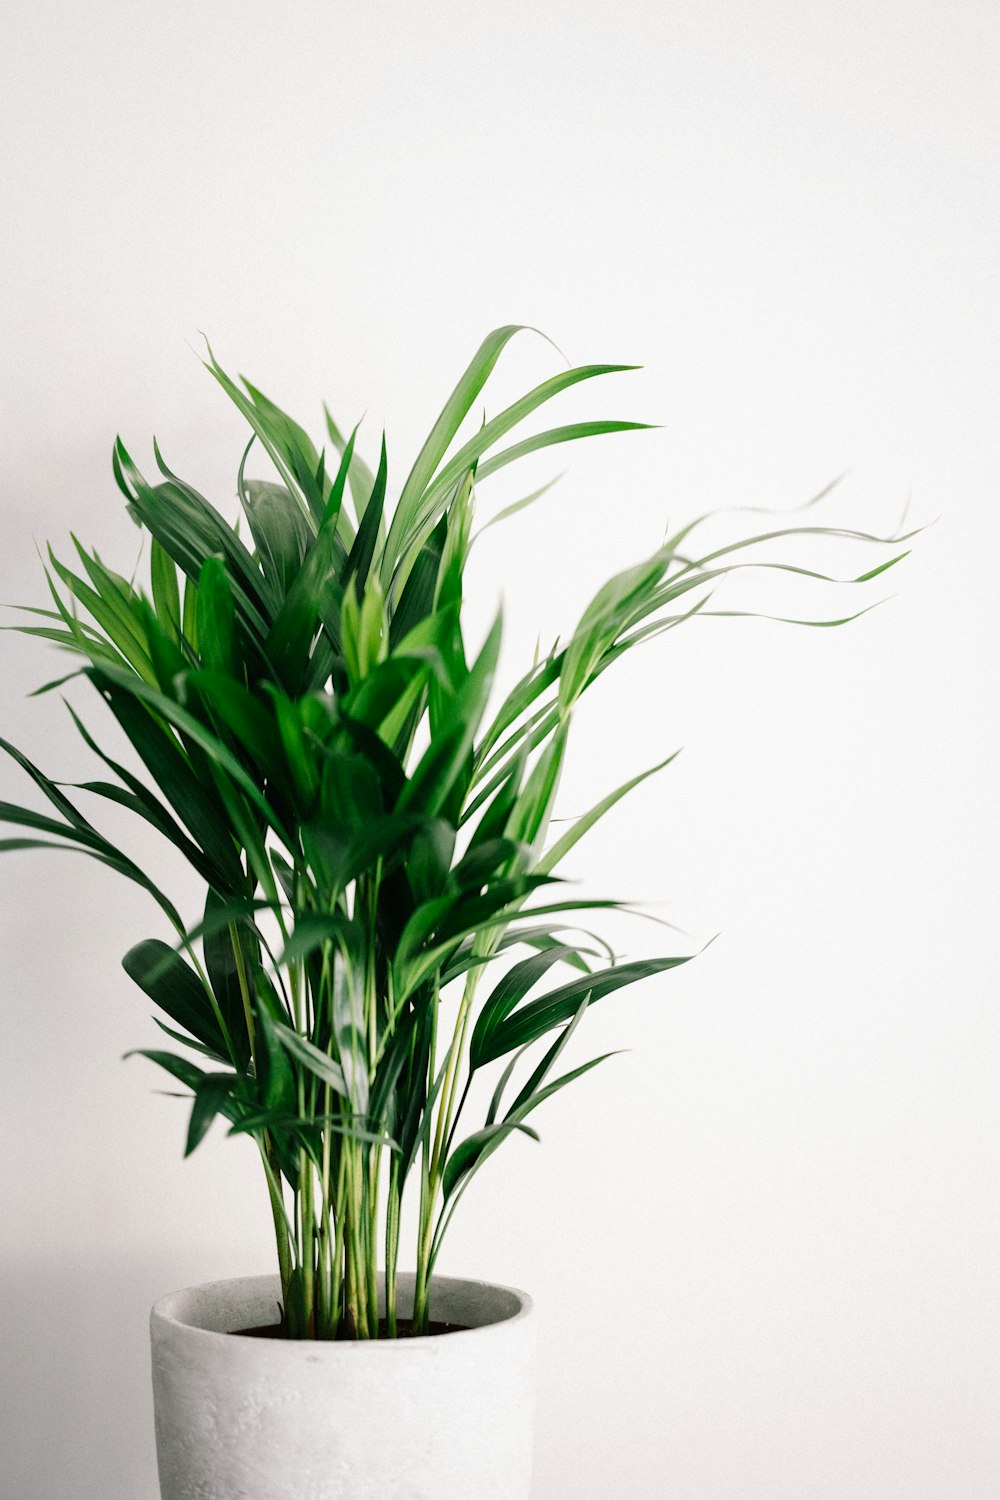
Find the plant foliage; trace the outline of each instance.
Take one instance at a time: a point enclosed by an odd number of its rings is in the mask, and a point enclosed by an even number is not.
[[[101,770],[81,790],[133,812],[177,848],[205,884],[204,907],[189,926],[155,880],[99,831],[65,791],[7,742],[1,742],[51,805],[48,814],[2,803],[0,817],[17,831],[1,847],[76,848],[142,886],[160,906],[175,939],[146,938],[125,954],[124,969],[155,1005],[172,1048],[143,1052],[191,1093],[186,1152],[194,1151],[218,1115],[259,1149],[273,1213],[288,1334],[321,1338],[379,1336],[376,1266],[386,1265],[388,1335],[397,1333],[395,1287],[401,1206],[407,1187],[418,1196],[416,1331],[426,1325],[429,1282],[451,1214],[481,1165],[549,1097],[604,1059],[566,1067],[562,1054],[589,1005],[688,960],[674,955],[623,962],[577,926],[582,909],[617,905],[568,895],[555,873],[580,838],[647,774],[636,776],[551,840],[548,831],[575,705],[596,679],[634,646],[708,609],[713,585],[744,562],[741,550],[781,536],[832,533],[800,525],[691,555],[696,521],[597,591],[573,630],[494,702],[502,622],[473,650],[463,635],[463,585],[477,484],[524,456],[565,442],[641,426],[620,420],[574,423],[506,441],[536,410],[570,387],[627,367],[592,365],[566,370],[527,392],[456,447],[461,428],[516,327],[491,332],[451,393],[389,511],[385,441],[374,473],[330,418],[325,449],[250,383],[231,380],[209,349],[206,366],[252,429],[236,483],[243,522],[233,526],[154,450],[157,474],[148,477],[117,440],[112,465],[129,513],[148,539],[148,574],[138,587],[76,541],[72,568],[48,552],[52,606],[23,628],[72,652],[133,750],[137,770],[109,756],[71,708],[76,726]],[[500,1069],[483,1123],[465,1121],[471,1082],[491,1067]],[[247,477],[252,446],[264,451],[276,478]],[[865,583],[899,559],[895,557],[852,581]]]

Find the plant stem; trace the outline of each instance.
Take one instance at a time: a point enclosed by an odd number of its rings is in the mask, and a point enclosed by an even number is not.
[[[399,1166],[398,1158],[394,1155],[391,1162],[386,1219],[385,1275],[387,1336],[394,1339],[397,1335],[397,1314],[396,1291],[400,1209]]]
[[[339,1155],[337,1191],[333,1209],[334,1217],[334,1229],[331,1262],[331,1302],[333,1310],[333,1322],[331,1336],[335,1336],[338,1324],[345,1311],[342,1305],[345,1284],[345,1216],[346,1212],[345,1197],[346,1165],[345,1154],[342,1149]]]
[[[292,1268],[292,1260],[290,1244],[290,1227],[282,1196],[280,1173],[273,1155],[273,1146],[266,1132],[260,1150],[266,1178],[275,1234],[282,1293],[282,1304],[287,1316],[288,1292]]]
[[[412,1318],[412,1331],[416,1336],[427,1332],[429,1305],[429,1287],[431,1264],[432,1238],[432,1208],[421,1221],[417,1255],[417,1265]]]
[[[301,1252],[300,1261],[302,1273],[306,1337],[314,1337],[316,1330],[315,1299],[315,1262],[317,1246],[315,1232],[312,1171],[311,1163],[305,1151],[301,1151],[299,1163],[299,1195],[301,1211]]]
[[[356,1143],[345,1141],[344,1152],[347,1159],[347,1218],[345,1230],[347,1315],[349,1331],[356,1337],[363,1339],[369,1337],[366,1298],[366,1288],[362,1234],[363,1229],[359,1153]]]
[[[412,1329],[415,1334],[423,1332],[427,1313],[428,1261],[436,1184],[432,1180],[430,1137],[424,1136],[421,1154],[421,1186],[418,1225],[418,1236],[416,1277],[412,1318]],[[438,995],[436,989],[432,997],[431,1024],[431,1035],[428,1058],[428,1087],[435,1075],[438,1010]]]
[[[367,1154],[367,1190],[366,1255],[368,1290],[369,1320],[372,1336],[377,1338],[379,1329],[379,1307],[377,1273],[378,1223],[378,1198],[380,1155],[379,1148],[372,1145]]]
[[[236,966],[251,1055],[256,1064],[255,1037],[255,1028],[249,991],[249,987],[241,945],[237,928],[235,923],[229,923],[229,930]]]

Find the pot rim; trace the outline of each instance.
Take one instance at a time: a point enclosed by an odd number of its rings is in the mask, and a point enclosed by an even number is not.
[[[430,1336],[360,1340],[262,1340],[251,1335],[202,1327],[179,1312],[177,1303],[191,1294],[224,1295],[226,1291],[270,1282],[281,1289],[278,1274],[264,1274],[226,1278],[179,1288],[158,1298],[151,1310],[150,1323],[184,1331],[185,1337],[223,1341],[234,1350],[252,1345],[258,1356],[315,1358],[318,1350],[324,1351],[323,1358],[396,1357],[391,1351],[438,1346],[456,1339],[502,1336],[516,1325],[534,1317],[534,1301],[530,1295],[518,1288],[474,1277],[434,1276],[432,1286],[457,1292],[466,1288],[498,1293],[514,1298],[518,1306],[509,1315],[485,1323]],[[416,1280],[413,1272],[400,1272],[396,1280],[403,1286]],[[380,1283],[385,1274],[379,1271]]]

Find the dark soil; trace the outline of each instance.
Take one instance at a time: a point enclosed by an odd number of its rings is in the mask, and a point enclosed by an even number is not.
[[[283,1323],[230,1331],[232,1336],[236,1336],[283,1340],[287,1337]],[[430,1321],[425,1336],[437,1336],[454,1332],[467,1331],[466,1325]],[[402,1338],[413,1337],[411,1319],[399,1318],[397,1322],[397,1337]],[[379,1338],[384,1340],[388,1337],[386,1321],[382,1319],[379,1325]],[[343,1334],[339,1334],[337,1342],[353,1341]]]

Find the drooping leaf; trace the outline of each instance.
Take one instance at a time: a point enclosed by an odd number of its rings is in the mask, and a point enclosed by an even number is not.
[[[445,1166],[442,1182],[443,1195],[446,1204],[463,1180],[468,1179],[490,1154],[508,1137],[515,1132],[520,1132],[537,1142],[540,1138],[534,1130],[518,1121],[505,1121],[489,1124],[463,1140],[452,1153]]]
[[[185,1147],[184,1156],[189,1156],[203,1140],[212,1122],[228,1102],[239,1077],[234,1073],[205,1073],[196,1086]]]
[[[573,950],[567,944],[546,948],[514,964],[498,983],[481,1009],[470,1043],[470,1065],[474,1070],[487,1060],[485,1049],[488,1039],[515,1007],[557,962],[565,960]]]
[[[198,777],[175,739],[120,680],[103,678],[96,680],[113,714],[160,789],[186,828],[211,862],[214,885],[223,890],[236,891],[243,883],[243,873],[216,789]]]
[[[547,874],[555,869],[565,856],[586,833],[619,801],[638,785],[670,764],[679,752],[675,751],[661,762],[632,778],[601,800],[585,814],[575,820],[571,827],[547,850],[539,862],[538,868]]]
[[[188,1059],[164,1051],[152,1049],[134,1049],[125,1054],[126,1058],[133,1056],[142,1056],[154,1062],[191,1090],[195,1090],[204,1075],[204,1071]]]
[[[522,1103],[503,1120],[478,1132],[455,1148],[446,1166],[444,1175],[447,1180],[446,1199],[452,1199],[465,1190],[472,1177],[499,1146],[515,1131],[525,1131],[537,1140],[537,1135],[523,1124],[525,1117],[547,1099],[570,1083],[581,1077],[614,1054],[608,1053],[597,1057],[572,1070],[539,1090]],[[440,1232],[436,1239],[440,1242]]]
[[[29,828],[49,836],[43,840],[8,839],[2,843],[6,849],[53,848],[76,850],[82,852],[139,885],[151,894],[176,929],[181,930],[182,923],[175,907],[144,871],[107,840],[94,830],[55,820],[14,804],[2,802],[0,806],[0,821]]]
[[[169,945],[158,939],[148,939],[132,947],[122,960],[122,965],[128,975],[163,1012],[199,1041],[224,1056],[234,1056],[230,1038],[224,1033],[217,1012],[204,986],[192,968]]]
[[[629,431],[648,430],[652,424],[615,420],[604,420],[569,424],[537,434],[514,445],[480,464],[476,473],[481,482],[502,468],[531,453],[563,443],[589,437]]]
[[[572,1019],[583,997],[588,995],[590,1004],[623,987],[688,962],[692,955],[642,960],[614,966],[573,980],[542,997],[516,1008],[505,1001],[484,1010],[474,1031],[470,1046],[470,1061],[475,1068],[504,1055]]]
[[[118,599],[117,590],[113,590],[110,597],[92,588],[58,560],[50,546],[49,557],[52,568],[73,598],[83,605],[135,672],[150,682],[155,681],[153,667],[144,633],[130,610],[123,608]]]
[[[251,641],[262,642],[275,607],[273,592],[241,540],[203,496],[174,475],[155,487],[147,483],[118,439],[115,451],[116,470],[122,476],[132,512],[159,542],[191,581],[197,584],[206,558],[220,554],[225,558],[236,610]],[[168,472],[157,449],[158,463],[163,471]]]
[[[342,1068],[334,1060],[297,1032],[282,1023],[275,1023],[275,1034],[289,1057],[305,1068],[322,1082],[343,1097],[348,1098],[349,1092]]]
[[[280,600],[284,600],[298,573],[315,535],[299,504],[284,485],[257,479],[243,479],[240,488],[241,501],[253,536],[261,566]]]
[[[205,907],[205,921],[201,935],[206,973],[231,1038],[236,1060],[244,1068],[250,1059],[250,1043],[246,1015],[247,1005],[252,1011],[254,1002],[253,974],[259,961],[259,945],[241,921],[238,925],[225,909],[226,904],[218,893],[210,888],[207,895]]]

